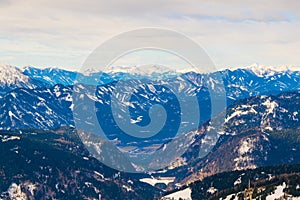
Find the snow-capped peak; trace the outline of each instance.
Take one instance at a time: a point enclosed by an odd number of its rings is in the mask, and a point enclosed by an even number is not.
[[[0,65],[0,83],[3,84],[7,85],[9,86],[14,84],[18,85],[18,83],[27,83],[29,79],[29,77],[23,74],[21,70],[13,66],[9,65]]]
[[[242,69],[250,71],[259,77],[269,77],[274,75],[278,73],[291,72],[296,72],[300,71],[300,66],[285,65],[279,66],[261,65],[257,63],[254,63],[254,64],[247,66],[237,67],[221,68],[221,71],[228,69],[236,71],[234,70],[237,70]]]
[[[139,66],[135,66],[123,67],[125,66],[119,67],[114,67],[110,69],[108,69],[108,72],[126,72],[131,74],[146,75],[158,74],[167,73],[176,73],[176,71],[175,70],[168,67],[167,67],[160,65],[143,65]]]
[[[279,72],[282,72],[289,71],[289,68],[286,66],[272,67],[274,66],[266,66],[260,65],[256,63],[256,64],[251,65],[246,67],[246,69],[248,69],[252,71],[255,74],[260,77],[267,76],[272,76]]]
[[[93,73],[101,72],[110,73],[128,73],[134,75],[151,75],[155,74],[172,73],[172,74],[177,73],[176,69],[175,68],[173,69],[165,66],[159,65],[141,65],[139,66],[111,66],[105,69],[99,69],[99,70],[91,68],[85,69],[86,70],[82,73],[89,75]]]
[[[288,66],[284,65],[280,66],[272,66],[260,65],[257,63],[244,67],[237,68],[240,69],[244,69],[252,71],[254,74],[260,77],[267,76],[272,76],[278,73],[287,72],[296,71],[300,71],[300,67],[294,66]]]

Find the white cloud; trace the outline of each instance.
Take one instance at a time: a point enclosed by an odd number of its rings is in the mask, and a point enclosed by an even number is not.
[[[256,62],[263,64],[278,65],[286,64],[291,65],[299,65],[300,59],[298,55],[300,42],[299,12],[300,2],[296,0],[287,1],[279,0],[271,1],[264,0],[256,2],[250,1],[236,1],[232,0],[222,1],[185,1],[181,0],[149,1],[140,1],[136,0],[122,1],[112,0],[108,1],[100,0],[83,1],[79,0],[64,0],[60,1],[32,0],[26,1],[0,0],[0,27],[0,62],[7,62],[17,65],[55,66],[74,67],[79,67],[90,52],[103,42],[115,34],[137,28],[151,26],[167,28],[177,30],[187,35],[205,47],[208,53],[217,65],[224,67],[250,64]]]

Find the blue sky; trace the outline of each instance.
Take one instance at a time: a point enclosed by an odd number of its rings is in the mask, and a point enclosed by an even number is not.
[[[244,66],[254,63],[277,66],[286,65],[300,66],[300,39],[300,19],[300,2],[296,0],[286,1],[282,0],[240,1],[229,0],[225,1],[185,1],[181,0],[147,1],[132,0],[126,1],[109,0],[111,1],[95,0],[88,1],[76,0],[47,1],[39,0],[18,1],[14,0],[0,0],[0,63],[22,66],[51,67],[56,66],[71,69],[79,69],[87,57],[96,47],[116,34],[134,29],[146,27],[158,27],[170,29],[181,32],[195,41],[203,47],[217,66],[221,68]],[[177,63],[176,59],[169,57],[161,58],[161,54],[157,56],[140,54],[140,59],[145,55],[144,62],[153,63],[158,57],[163,60],[165,65]],[[118,63],[131,65],[135,62],[133,58],[138,59],[136,55],[128,56],[128,62],[124,59]]]

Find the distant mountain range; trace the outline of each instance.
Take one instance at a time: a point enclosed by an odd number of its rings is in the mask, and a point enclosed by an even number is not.
[[[197,111],[190,99],[196,96],[200,110],[200,116],[199,125],[211,118],[211,111],[210,92],[213,91],[218,96],[226,98],[227,105],[231,105],[234,101],[260,95],[278,94],[285,91],[293,91],[299,89],[300,77],[300,71],[290,71],[272,72],[268,71],[259,73],[252,69],[226,70],[209,74],[198,74],[194,72],[180,73],[165,76],[155,79],[148,75],[135,74],[133,75],[122,72],[114,72],[110,73],[98,72],[87,75],[59,69],[41,69],[26,67],[22,71],[14,67],[8,66],[2,66],[1,71],[5,74],[13,73],[13,75],[6,75],[1,77],[0,87],[5,88],[2,95],[0,107],[2,111],[0,115],[1,123],[0,129],[6,130],[10,129],[31,128],[51,129],[63,126],[75,126],[75,120],[81,128],[91,131],[95,131],[93,125],[80,121],[79,116],[74,117],[73,108],[78,106],[71,103],[73,101],[92,106],[88,110],[98,109],[101,114],[96,116],[104,119],[93,119],[89,122],[94,122],[106,120],[111,120],[110,105],[110,96],[115,89],[117,82],[123,82],[125,87],[117,92],[121,94],[115,94],[121,101],[135,86],[139,86],[131,99],[131,122],[144,127],[151,121],[148,115],[149,108],[156,104],[167,106],[167,110],[175,121],[169,123],[162,131],[168,134],[164,137],[169,139],[168,132],[176,132],[176,118],[180,108],[175,106],[180,103],[181,108],[185,108],[190,115],[188,119],[181,119],[182,133],[190,131],[198,126],[193,123],[197,120],[192,120],[192,116],[196,116]],[[119,133],[118,137],[111,135],[110,139],[119,139],[126,142],[131,138],[126,135],[122,137]],[[169,87],[181,100],[177,104],[169,90],[164,89]],[[128,108],[128,102],[119,101],[119,108]],[[117,125],[106,128],[114,132],[121,132]],[[217,77],[222,77],[223,85]],[[219,112],[226,108],[220,106]],[[161,138],[152,138],[161,142]],[[125,111],[119,116],[126,115]],[[72,88],[75,83],[76,89]],[[164,84],[164,88],[159,86]]]
[[[228,106],[236,100],[243,99],[254,96],[265,95],[275,95],[285,91],[293,91],[299,89],[300,79],[300,72],[296,71],[283,71],[279,72],[269,71],[257,73],[252,68],[248,69],[226,70],[218,72],[222,76],[224,84],[218,83],[219,80],[213,79],[218,76],[214,74],[198,74],[194,72],[180,73],[165,77],[161,77],[157,80],[151,78],[151,76],[132,75],[121,72],[111,73],[98,72],[87,75],[54,68],[41,69],[26,67],[21,70],[11,66],[0,66],[0,87],[2,88],[0,93],[2,109],[7,110],[0,116],[2,124],[1,129],[15,129],[27,127],[42,128],[56,128],[61,125],[74,125],[72,121],[70,112],[72,111],[68,102],[72,101],[72,93],[74,84],[81,84],[85,89],[80,89],[83,94],[89,93],[88,98],[94,101],[98,98],[100,104],[107,101],[107,95],[96,96],[95,91],[97,90],[103,93],[110,88],[111,90],[116,81],[120,80],[130,82],[135,82],[132,84],[142,85],[148,83],[147,87],[139,89],[137,96],[140,96],[137,100],[140,101],[142,96],[163,96],[156,91],[151,91],[150,85],[155,86],[155,85],[164,84],[168,87],[178,91],[183,98],[191,96],[197,96],[199,102],[207,102],[209,100],[209,91],[214,91],[217,95],[225,91],[221,87],[225,88]],[[40,127],[38,122],[26,122],[30,117],[23,120],[23,126],[19,123],[12,122],[10,115],[15,114],[16,110],[20,111],[24,109],[29,114],[37,105],[30,106],[31,102],[41,105],[45,104],[55,113],[60,113],[56,116],[63,116],[64,120],[57,119],[57,121]],[[211,118],[209,111],[211,107],[205,103],[199,104],[201,110],[201,123]],[[147,119],[143,114],[140,124],[146,123]],[[158,102],[145,99],[150,106]],[[92,85],[102,85],[97,89],[87,87]],[[28,104],[28,111],[24,108],[17,108],[26,104]],[[42,112],[47,108],[41,109],[36,108],[36,112]],[[14,100],[23,102],[17,102],[11,100],[17,95],[19,97]],[[42,113],[45,118],[47,113]],[[138,80],[147,80],[141,82]],[[136,118],[139,116],[131,116]],[[127,78],[123,79],[124,75]],[[34,97],[37,100],[33,101]]]
[[[77,128],[89,132],[98,132],[95,123],[99,123],[104,130],[108,139],[114,142],[118,147],[132,155],[136,152],[161,152],[165,156],[154,159],[149,165],[158,168],[167,167],[160,171],[151,171],[152,179],[158,179],[162,177],[174,177],[167,186],[163,187],[158,184],[156,188],[151,187],[146,190],[154,194],[144,198],[151,199],[162,191],[177,188],[222,172],[244,170],[281,164],[295,164],[300,163],[300,133],[299,129],[300,97],[300,72],[284,68],[277,70],[255,66],[247,68],[230,70],[228,69],[208,74],[200,74],[192,71],[183,73],[171,71],[164,71],[160,73],[146,72],[129,73],[122,71],[115,71],[82,73],[53,68],[41,69],[30,67],[26,67],[22,69],[10,66],[0,66],[0,126],[3,151],[15,148],[4,146],[22,140],[27,141],[27,135],[36,145],[48,141],[47,137],[55,137],[55,142],[51,144],[50,152],[60,145],[66,145],[70,143],[56,134],[71,132],[68,128],[53,133],[52,130],[59,130],[63,127]],[[117,121],[144,127],[152,122],[148,112],[153,105],[159,105],[164,107],[167,114],[166,122],[158,135],[146,139],[131,137],[121,130]],[[129,179],[118,181],[107,180],[103,184],[112,184],[126,196],[126,190],[131,187],[135,192],[131,198],[144,199],[140,196],[142,192],[139,179],[149,177],[146,173],[136,177],[137,185],[128,186]],[[10,185],[18,179],[10,179],[0,185],[5,192],[1,195],[9,195],[8,187],[16,191],[20,187],[27,187],[23,179],[22,184]],[[38,136],[46,135],[44,139],[35,141],[33,128],[39,132]],[[59,190],[49,183],[47,190],[56,190],[53,197],[57,196]],[[120,111],[116,116],[112,111],[112,105],[118,107]],[[225,97],[225,105],[218,104],[218,98]],[[90,193],[93,197],[100,194],[105,196],[105,191]],[[88,190],[89,186],[80,185],[82,192]],[[211,111],[213,106],[217,107],[218,111],[214,115]],[[181,108],[190,114],[186,116],[181,115]],[[217,100],[211,103],[212,91]],[[211,132],[219,137],[214,138],[208,137]],[[76,195],[75,191],[65,190],[71,195]],[[25,130],[31,130],[29,134],[21,135]],[[106,199],[111,199],[112,193],[107,193]],[[37,184],[42,184],[42,180],[39,176]],[[125,118],[128,111],[130,115],[130,120]],[[71,169],[70,173],[75,173],[76,169]],[[9,176],[17,176],[12,171]],[[180,133],[172,140],[176,132]],[[90,148],[97,148],[94,143]],[[131,165],[136,169],[140,166]],[[198,104],[193,104],[195,98]],[[106,149],[97,149],[101,152]],[[127,99],[129,93],[133,94]],[[119,100],[114,102],[113,98]],[[26,194],[30,193],[29,189]]]

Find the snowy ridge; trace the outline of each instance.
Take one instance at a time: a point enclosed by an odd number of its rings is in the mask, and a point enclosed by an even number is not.
[[[193,68],[179,69],[175,67],[168,67],[160,65],[154,64],[148,64],[150,65],[124,66],[112,66],[101,71],[96,69],[90,68],[84,71],[85,74],[89,74],[102,72],[109,73],[128,73],[134,75],[141,75],[150,76],[154,74],[166,74],[164,73],[173,74],[179,74],[183,73],[192,72],[192,71],[196,72],[197,70]]]
[[[193,67],[179,68],[173,67],[169,67],[157,64],[142,65],[132,66],[111,66],[107,68],[98,68],[100,69],[92,68],[86,68],[85,70],[79,69],[69,69],[58,67],[45,67],[47,68],[42,67],[20,66],[13,66],[5,64],[0,63],[0,67],[8,67],[8,68],[12,67],[22,73],[31,69],[35,69],[44,70],[49,72],[54,71],[66,71],[74,73],[81,73],[88,76],[97,73],[105,72],[106,73],[126,73],[142,75],[147,75],[167,73],[173,73],[182,74],[192,72],[201,73],[198,68]],[[300,66],[285,65],[277,66],[266,65],[262,65],[255,63],[247,66],[229,67],[220,67],[216,68],[216,71],[222,71],[229,70],[234,71],[239,69],[243,69],[251,71],[258,76],[262,77],[263,76],[271,76],[277,73],[284,72],[291,72],[300,71]],[[212,72],[214,71],[209,71]]]
[[[2,98],[6,93],[18,88],[22,88],[31,89],[41,88],[47,86],[47,83],[44,83],[38,80],[36,80],[29,76],[23,73],[22,70],[14,66],[8,65],[0,65],[0,98]]]
[[[253,73],[259,77],[269,76],[273,76],[277,73],[287,72],[291,72],[300,71],[300,67],[298,66],[285,66],[287,65],[279,66],[273,66],[259,65],[258,63],[254,63],[254,64],[248,66],[242,67],[233,67],[229,69],[232,70],[243,69],[252,71]]]
[[[13,66],[7,65],[0,65],[0,83],[8,86],[13,85],[17,85],[21,83],[28,83],[29,79],[29,77],[23,74],[21,70]]]

